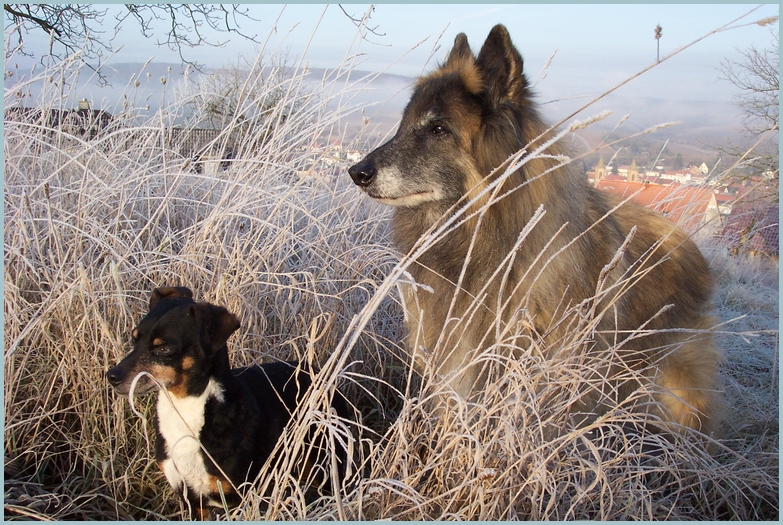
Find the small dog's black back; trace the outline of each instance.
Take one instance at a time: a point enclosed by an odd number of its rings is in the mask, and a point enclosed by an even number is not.
[[[252,483],[271,454],[292,414],[312,384],[311,372],[303,364],[280,362],[234,369],[230,368],[226,343],[229,336],[240,326],[237,318],[222,307],[193,301],[191,290],[181,287],[154,289],[150,302],[150,311],[133,331],[134,350],[106,374],[110,382],[121,395],[141,395],[160,386],[156,419],[156,459],[170,484],[201,517],[206,517],[209,507],[222,507],[223,497],[230,504],[238,502],[240,496],[234,491],[247,481]],[[311,430],[304,448],[308,451],[302,460],[301,478],[321,488],[328,487],[330,458],[325,437]],[[330,402],[341,418],[349,418],[348,405],[338,391]],[[347,453],[338,447],[337,454],[340,478],[344,473]]]

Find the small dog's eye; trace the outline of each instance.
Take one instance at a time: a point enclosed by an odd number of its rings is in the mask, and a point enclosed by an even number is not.
[[[169,344],[164,341],[153,341],[153,345],[152,350],[155,354],[162,355],[168,355],[172,353],[173,349]]]
[[[156,347],[153,350],[156,354],[161,355],[168,355],[172,353],[172,348],[167,345]]]

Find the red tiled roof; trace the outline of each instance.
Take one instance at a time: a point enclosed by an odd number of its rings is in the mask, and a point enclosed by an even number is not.
[[[734,201],[737,197],[734,195],[730,194],[716,193],[715,196],[717,202],[720,203],[726,203]]]
[[[687,231],[692,232],[696,231],[705,217],[713,192],[706,189],[681,186],[676,184],[662,185],[638,182],[600,180],[597,186],[600,190],[609,192],[624,198],[629,198],[636,203],[653,210],[665,216]]]
[[[605,181],[625,181],[626,177],[622,175],[617,175],[610,173],[608,173],[600,180]]]

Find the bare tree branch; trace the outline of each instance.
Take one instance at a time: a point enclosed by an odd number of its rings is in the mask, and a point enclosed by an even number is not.
[[[368,24],[372,14],[375,10],[375,6],[371,5],[367,12],[361,17],[356,17],[348,13],[342,5],[338,4],[343,13],[356,27],[379,37],[384,37],[386,33],[380,33],[377,31],[379,26],[371,27]],[[373,42],[368,39],[366,33],[362,33],[362,38],[371,43],[381,45],[376,42]]]
[[[156,40],[156,44],[177,51],[184,64],[190,64],[197,68],[201,66],[195,59],[187,57],[186,49],[202,45],[221,47],[227,40],[218,40],[208,34],[234,34],[255,42],[256,36],[240,31],[240,21],[257,22],[249,14],[249,10],[241,5],[203,4],[125,4],[122,11],[114,16],[113,34],[106,38],[106,18],[109,8],[99,9],[89,4],[3,4],[6,21],[12,24],[11,33],[16,37],[16,45],[8,46],[6,59],[10,50],[25,53],[24,44],[25,35],[35,31],[43,31],[51,38],[47,57],[56,61],[64,60],[78,53],[83,62],[98,73],[104,83],[105,79],[100,72],[101,62],[113,49],[113,41],[123,24],[130,18],[136,22],[141,33],[146,38],[153,38],[154,22],[168,22],[168,28]]]
[[[779,177],[779,35],[776,29],[770,30],[771,40],[769,47],[760,50],[755,47],[738,51],[740,58],[731,60],[724,60],[721,65],[722,78],[734,84],[740,91],[734,97],[735,104],[742,112],[744,129],[750,143],[756,143],[750,156],[747,147],[730,144],[719,149],[727,154],[746,159],[744,165],[751,175],[762,175],[777,181]]]

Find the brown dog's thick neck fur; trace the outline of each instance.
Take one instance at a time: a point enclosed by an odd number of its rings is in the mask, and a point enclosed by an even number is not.
[[[464,366],[480,352],[496,343],[497,319],[507,325],[525,311],[530,322],[530,337],[553,349],[583,310],[592,308],[598,319],[591,356],[613,347],[622,361],[595,372],[610,378],[618,367],[649,370],[644,375],[664,391],[656,397],[666,406],[664,420],[710,432],[718,403],[716,375],[720,354],[705,331],[713,323],[708,315],[712,282],[707,264],[696,245],[674,224],[647,209],[620,202],[592,187],[565,163],[557,143],[537,152],[553,135],[534,106],[520,56],[503,25],[492,29],[477,57],[473,55],[464,34],[458,35],[449,57],[441,67],[418,81],[395,136],[348,170],[354,180],[369,196],[396,207],[393,219],[393,240],[402,253],[409,253],[435,223],[458,211],[468,218],[417,258],[410,271],[417,284],[430,287],[432,294],[410,286],[403,291],[410,333],[408,344],[418,363],[429,360],[463,397],[483,384],[479,366]],[[603,393],[581,399],[581,409],[600,412],[608,394]],[[510,174],[504,174],[508,159],[524,149],[521,166]],[[632,387],[625,385],[610,402],[619,403]],[[489,188],[502,175],[507,177],[501,185]],[[541,206],[545,215],[535,216]]]

